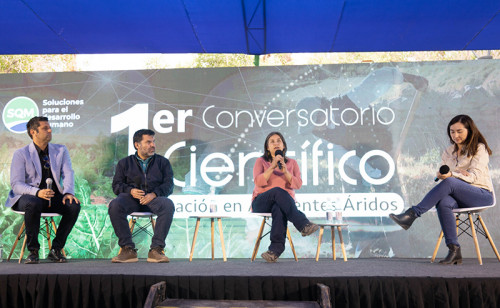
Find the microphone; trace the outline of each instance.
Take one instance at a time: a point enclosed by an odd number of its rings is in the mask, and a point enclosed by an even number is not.
[[[275,156],[279,156],[277,155],[283,156],[283,152],[280,150],[276,150],[275,152]],[[283,167],[281,162],[279,160],[278,163],[277,162],[279,169],[280,169],[284,168]]]
[[[450,170],[449,166],[445,165],[442,165],[439,170],[439,173],[443,175],[448,174]],[[438,182],[439,178],[437,177],[435,177],[434,181],[437,182]]]
[[[51,189],[52,191],[52,187],[53,181],[51,178],[47,178],[46,181],[47,189]],[[49,203],[48,207],[51,207],[51,198],[48,199]]]

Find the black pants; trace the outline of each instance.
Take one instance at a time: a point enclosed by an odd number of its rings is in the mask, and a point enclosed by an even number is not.
[[[281,255],[285,248],[286,235],[287,225],[288,221],[292,222],[297,229],[297,230],[301,231],[309,221],[305,215],[297,209],[294,199],[290,196],[288,192],[281,188],[276,187],[258,195],[252,202],[252,211],[256,213],[271,213],[272,221],[270,236],[271,243],[268,249],[277,255]]]
[[[40,226],[41,213],[57,213],[62,214],[62,218],[57,229],[57,233],[56,236],[52,242],[52,248],[58,250],[63,249],[68,236],[77,220],[80,210],[80,205],[75,202],[69,202],[67,199],[64,204],[62,203],[63,195],[57,194],[51,199],[51,207],[49,207],[49,203],[47,200],[31,195],[22,195],[13,207],[14,210],[25,212],[25,226],[27,246],[29,251],[38,250],[40,249],[40,245],[38,241],[38,237]]]

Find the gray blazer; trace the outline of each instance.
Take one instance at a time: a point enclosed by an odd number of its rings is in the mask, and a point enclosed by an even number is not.
[[[22,195],[35,195],[39,189],[40,182],[42,178],[42,168],[38,153],[33,143],[15,151],[12,160],[10,182],[12,190],[9,193],[5,206],[12,207]],[[49,143],[49,156],[52,174],[56,185],[59,190],[63,195],[67,193],[74,195],[74,175],[68,150],[64,145],[54,144]]]

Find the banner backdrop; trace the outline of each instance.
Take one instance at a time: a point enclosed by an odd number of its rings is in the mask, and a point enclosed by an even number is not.
[[[0,103],[2,108],[0,201],[4,203],[9,190],[10,162],[14,151],[30,142],[26,129],[26,121],[37,115],[47,116],[53,129],[53,142],[65,144],[69,149],[76,175],[77,195],[83,203],[80,217],[68,240],[67,253],[74,258],[111,258],[118,250],[117,241],[107,215],[107,205],[114,197],[111,185],[115,165],[122,157],[135,153],[131,137],[137,129],[150,128],[156,132],[156,151],[170,160],[174,170],[175,191],[171,197],[176,206],[175,219],[167,239],[166,255],[175,258],[187,258],[196,221],[189,216],[213,212],[230,217],[223,220],[228,257],[250,257],[261,220],[249,213],[253,185],[253,166],[257,157],[263,155],[265,135],[273,131],[282,132],[288,145],[287,156],[297,160],[302,174],[303,185],[296,195],[297,206],[314,221],[325,221],[327,211],[350,225],[344,231],[349,257],[426,257],[431,255],[440,229],[436,213],[427,213],[408,231],[403,231],[388,218],[388,214],[400,212],[419,201],[436,184],[433,180],[441,162],[440,154],[449,143],[445,127],[456,114],[468,114],[475,120],[494,153],[489,160],[495,188],[499,178],[499,135],[500,62],[495,60],[475,61],[294,66],[239,68],[183,69],[134,71],[16,74],[0,75]],[[0,227],[6,250],[13,244],[23,218],[2,206]],[[303,239],[295,229],[291,234],[300,257],[313,257],[316,251],[317,235]],[[202,223],[203,233],[199,236],[195,257],[209,257],[210,242],[209,222]],[[484,216],[493,238],[500,239],[498,223],[489,217],[498,214],[498,208],[493,208]],[[134,239],[144,257],[151,239],[144,233]],[[323,245],[322,256],[331,256],[331,247]],[[483,241],[483,256],[494,255]],[[472,244],[472,240],[462,237],[464,248]],[[466,256],[474,257],[474,251],[463,250]],[[260,247],[266,250],[267,238]],[[292,256],[287,248],[285,257]]]

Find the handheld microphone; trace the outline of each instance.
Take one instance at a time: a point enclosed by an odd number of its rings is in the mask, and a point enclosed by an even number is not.
[[[275,152],[275,156],[279,156],[277,155],[283,156],[283,152],[280,150],[276,150]],[[283,169],[281,168],[283,167],[281,161],[278,161],[278,164],[277,162],[279,169]]]
[[[47,189],[51,189],[52,191],[52,187],[53,181],[51,178],[47,178],[46,181]],[[51,207],[51,198],[48,199],[49,203],[48,207]]]
[[[439,173],[443,175],[448,174],[450,170],[449,166],[445,165],[442,165],[439,170]],[[435,177],[434,181],[436,182],[440,179],[437,177]]]

